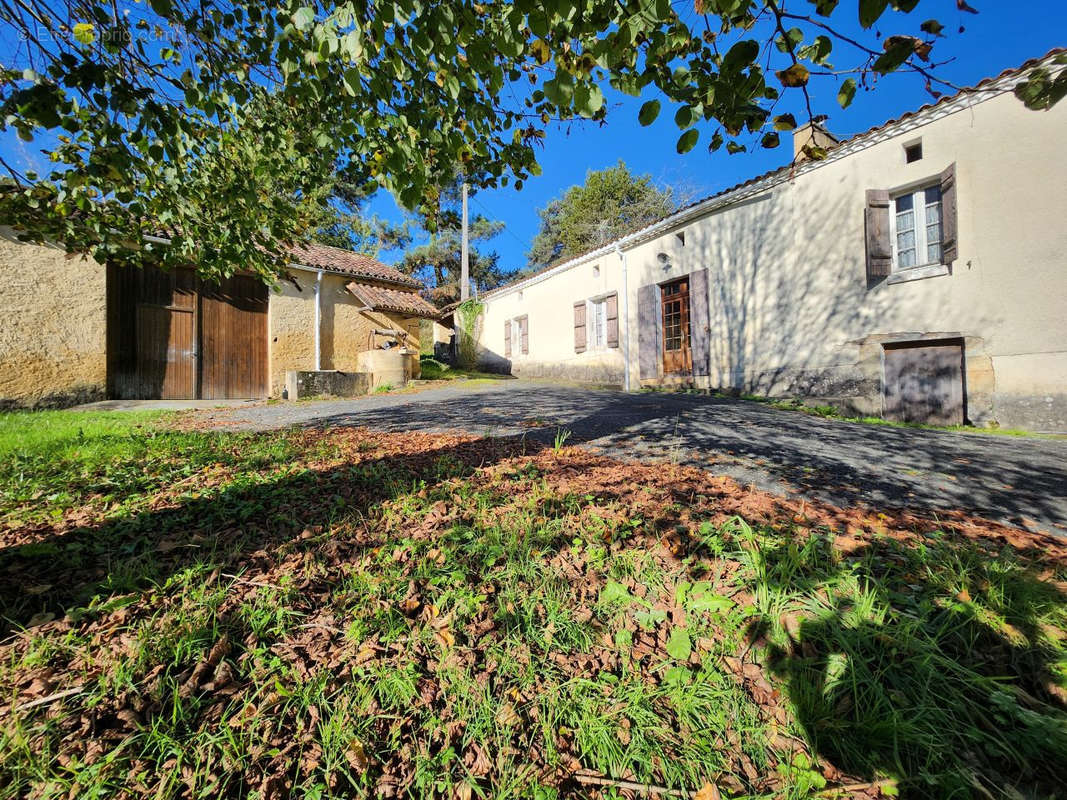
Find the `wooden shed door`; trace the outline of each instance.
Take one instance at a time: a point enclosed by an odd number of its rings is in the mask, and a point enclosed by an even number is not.
[[[665,374],[692,374],[692,359],[690,341],[689,279],[683,279],[661,286],[662,324],[662,344],[663,370]]]
[[[962,425],[965,419],[965,403],[963,361],[963,343],[958,339],[884,346],[884,414],[887,419],[938,425]]]
[[[204,399],[228,399],[264,397],[267,393],[267,323],[268,289],[262,282],[250,276],[233,276],[218,284],[202,284],[200,300],[200,341],[201,363],[200,397]]]
[[[134,293],[132,322],[135,339],[133,374],[129,393],[138,398],[184,399],[196,396],[195,315],[195,273],[191,270],[179,269],[168,272],[146,269],[138,272],[131,288]]]

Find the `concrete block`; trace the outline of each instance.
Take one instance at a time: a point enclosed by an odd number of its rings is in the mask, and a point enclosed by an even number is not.
[[[322,371],[286,371],[286,388],[289,400],[296,400],[319,396],[352,397],[366,394],[371,390],[372,378],[370,373],[356,372],[344,372],[332,370]]]

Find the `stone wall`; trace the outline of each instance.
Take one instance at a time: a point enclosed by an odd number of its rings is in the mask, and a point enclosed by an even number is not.
[[[374,329],[395,329],[407,331],[405,345],[417,351],[419,346],[420,320],[391,313],[361,310],[362,304],[344,287],[354,279],[347,276],[324,273],[321,284],[322,303],[320,325],[321,347],[320,370],[359,371],[358,354],[383,344],[386,338],[372,334]],[[315,370],[315,272],[293,270],[291,274],[295,281],[283,280],[271,296],[270,321],[271,396],[279,397],[286,382],[286,373],[293,370],[310,371]]]
[[[8,229],[0,229],[0,407],[61,407],[105,398],[106,391],[106,269],[96,262],[82,257],[69,257],[60,248],[19,243]]]

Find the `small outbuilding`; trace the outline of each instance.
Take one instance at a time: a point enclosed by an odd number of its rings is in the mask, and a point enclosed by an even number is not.
[[[419,294],[420,283],[371,257],[317,243],[293,249],[291,266],[273,289],[252,275],[237,274],[217,284],[200,279],[193,268],[166,270],[100,264],[86,257],[69,255],[59,248],[19,242],[11,229],[0,234],[0,407],[49,407],[103,399],[227,399],[280,397],[291,393],[286,384],[291,372],[315,376],[314,385],[328,392],[334,385],[366,390],[381,382],[395,383],[417,376],[420,321],[437,317],[437,309]]]

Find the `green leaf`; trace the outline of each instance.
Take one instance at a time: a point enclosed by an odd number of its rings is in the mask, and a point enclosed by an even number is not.
[[[692,679],[692,675],[689,669],[684,666],[676,665],[668,668],[664,671],[664,684],[678,688],[688,686]]]
[[[622,584],[615,581],[609,580],[602,589],[599,596],[599,603],[604,604],[619,603],[628,604],[635,599],[626,588]]]
[[[684,661],[688,659],[692,651],[692,642],[688,632],[685,628],[676,627],[672,632],[666,644],[666,652],[673,658],[680,661]]]
[[[694,591],[690,596],[689,601],[686,605],[687,609],[693,612],[707,612],[716,613],[729,610],[735,607],[735,603],[731,599],[707,590]]]
[[[657,99],[653,99],[643,104],[638,115],[638,120],[642,126],[648,126],[658,117],[662,103]]]
[[[94,43],[96,37],[94,27],[91,23],[82,22],[74,25],[73,30],[74,37],[79,43],[87,45]]]
[[[778,50],[784,53],[793,51],[803,40],[803,33],[799,27],[793,27],[787,31],[784,37],[780,35],[775,40],[776,46]]]
[[[699,131],[694,128],[684,132],[678,140],[676,146],[676,151],[680,154],[686,153],[693,149],[699,138]]]
[[[683,105],[677,110],[675,117],[675,121],[678,128],[683,130],[690,127],[695,120],[695,115],[693,107],[688,105]]]
[[[602,92],[598,86],[594,84],[582,83],[575,88],[574,93],[574,98],[575,110],[581,115],[585,117],[592,117],[604,105],[604,98]]]
[[[798,50],[798,57],[809,60],[817,64],[825,64],[833,46],[830,38],[826,36],[821,35],[816,37],[815,41],[811,44]]]
[[[562,108],[569,107],[574,94],[574,87],[573,76],[557,68],[556,76],[543,84],[546,98],[555,105]]]
[[[885,11],[888,6],[889,0],[859,0],[859,19],[860,23],[863,28],[869,28],[873,26]]]
[[[759,56],[760,44],[754,40],[741,40],[734,44],[723,59],[722,71],[737,71],[752,63]]]
[[[794,130],[797,126],[796,120],[793,114],[788,113],[775,116],[773,119],[773,123],[775,130],[782,131],[789,131]]]
[[[872,69],[881,74],[887,74],[894,71],[910,57],[922,43],[919,39],[909,36],[891,36],[884,42],[884,51],[874,63]]]
[[[667,613],[662,610],[651,609],[653,610],[638,611],[634,615],[634,619],[643,629],[649,630],[667,619]]]
[[[313,26],[315,19],[315,13],[313,9],[309,7],[302,7],[293,14],[291,19],[294,26],[301,30],[307,30]]]
[[[842,84],[837,95],[837,101],[842,108],[847,108],[851,103],[855,95],[857,87],[856,81],[851,78],[847,78]]]

